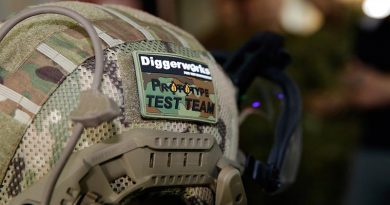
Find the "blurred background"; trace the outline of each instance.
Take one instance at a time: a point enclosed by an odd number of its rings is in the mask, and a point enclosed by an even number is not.
[[[300,204],[304,205],[343,204],[390,204],[390,167],[389,140],[390,136],[387,132],[390,100],[390,59],[390,25],[388,16],[390,12],[390,0],[196,0],[89,0],[86,2],[121,4],[139,8],[158,16],[178,26],[191,33],[201,41],[205,47],[213,51],[232,52],[237,49],[255,33],[261,31],[273,31],[284,36],[287,49],[294,59],[288,71],[300,88],[304,103],[304,113],[302,119],[302,128],[304,137],[302,159],[296,183],[283,193],[273,196],[266,195],[253,186],[247,186],[249,204]],[[242,105],[241,110],[254,109],[253,115],[247,116],[241,125],[241,146],[244,151],[252,153],[259,158],[265,159],[272,143],[273,130],[281,99],[278,89],[259,79],[250,89],[247,102]],[[0,0],[0,21],[29,5],[54,1],[44,0]]]

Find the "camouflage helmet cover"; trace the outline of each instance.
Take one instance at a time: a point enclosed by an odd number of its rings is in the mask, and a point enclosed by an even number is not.
[[[238,146],[238,113],[235,101],[235,88],[229,79],[207,51],[191,35],[168,23],[146,13],[130,8],[112,5],[102,6],[77,2],[60,2],[51,4],[72,9],[82,14],[93,23],[104,47],[105,63],[102,91],[119,105],[122,114],[114,120],[85,130],[75,149],[75,153],[129,130],[143,128],[180,133],[203,133],[212,135],[227,158],[235,162]],[[90,41],[84,30],[67,17],[51,14],[31,18],[16,26],[0,45],[0,204],[5,204],[48,174],[58,159],[71,133],[73,124],[69,116],[79,103],[80,93],[90,87],[94,70],[94,59]],[[188,187],[169,192],[178,193],[193,204],[213,203],[213,192],[204,187]],[[187,67],[192,76],[183,77],[183,73],[169,72],[168,66],[177,67]],[[111,184],[113,190],[120,192],[127,179],[116,179]],[[155,67],[159,72],[146,72]],[[169,63],[163,65],[164,60]]]

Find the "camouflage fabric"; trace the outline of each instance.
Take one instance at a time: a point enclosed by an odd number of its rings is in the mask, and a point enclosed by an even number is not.
[[[1,69],[0,74],[0,82],[10,89],[20,94],[25,95],[27,99],[33,103],[37,110],[47,99],[50,94],[65,77],[69,74],[69,70],[65,69],[54,62],[50,57],[40,54],[35,49],[29,56],[25,62],[19,67],[23,68],[15,71],[9,71],[6,69]],[[91,44],[84,30],[79,27],[73,26],[73,28],[64,30],[50,35],[46,40],[41,43],[53,48],[65,58],[72,62],[76,66],[84,61],[89,57],[93,55]],[[100,18],[94,24],[108,35],[115,39],[119,39],[122,41],[136,41],[145,40],[145,36],[139,31],[135,29],[130,25],[120,19],[113,19],[109,18],[105,20]],[[174,36],[165,34],[162,30],[160,26],[154,25],[150,27],[152,32],[156,32],[156,36],[165,42],[178,43]],[[7,101],[5,102],[0,102],[0,108],[3,107],[7,114],[12,116],[14,112],[19,105],[17,102]],[[22,108],[21,110],[25,112],[29,119],[24,119],[23,122],[29,122],[36,113]],[[34,84],[33,86],[20,86],[18,82],[23,81],[29,82],[30,78]],[[16,56],[23,56],[26,54],[22,53]],[[104,44],[105,49],[108,45]],[[67,6],[73,8],[74,6]],[[62,3],[58,5],[64,5]],[[39,71],[33,72],[35,70]]]
[[[41,15],[27,19],[14,27],[9,36],[8,34],[0,45],[0,65],[6,70],[12,72],[18,69],[35,49],[38,44],[46,39],[53,34],[76,26],[77,24],[72,20],[65,16],[53,14],[49,14],[45,15]],[[59,2],[54,4],[44,4],[47,5],[56,5],[69,8],[83,14],[88,19],[92,21],[103,19],[109,19],[112,17],[103,11],[95,8],[89,4],[77,2]],[[26,39],[28,39],[28,43],[26,43]]]
[[[19,122],[16,120],[2,113],[0,113],[0,143],[0,157],[0,175],[3,177],[6,171],[6,167],[8,167],[9,159],[14,153],[14,147],[16,147],[19,143],[24,133],[25,129],[24,125]]]
[[[160,20],[160,19],[145,12],[131,8],[118,5],[106,5],[109,7],[115,9],[119,11],[124,15],[130,18],[134,18],[138,20],[143,25],[148,27],[153,26],[153,29],[156,25],[159,28],[163,29],[168,32],[168,31],[172,31],[175,35],[178,40],[179,40],[183,47],[187,47],[192,49],[195,50],[205,50],[204,48],[193,36],[186,32],[167,22],[163,21]]]
[[[104,17],[92,22],[99,31],[105,55],[105,66],[102,87],[102,92],[114,100],[123,112],[117,119],[102,124],[95,128],[89,128],[84,131],[75,149],[78,151],[108,139],[129,129],[138,128],[145,128],[176,132],[207,133],[214,136],[227,157],[234,160],[236,156],[238,135],[237,130],[237,110],[234,100],[234,87],[228,78],[201,45],[188,34],[169,24],[142,12],[122,7],[109,6],[127,17],[120,18],[96,6],[84,4],[105,13]],[[0,117],[0,125],[12,127],[10,122],[16,122],[15,135],[3,134],[13,139],[5,142],[9,146],[6,152],[0,152],[0,205],[8,204],[11,199],[27,189],[48,173],[59,157],[71,133],[73,124],[68,115],[78,105],[80,92],[90,88],[94,71],[94,60],[90,41],[82,28],[75,26],[50,34],[29,53],[25,61],[15,70],[4,69],[0,62],[0,114],[5,117]],[[188,84],[190,91],[192,86],[202,84],[209,89],[209,97],[201,96],[190,96],[215,104],[215,113],[201,113],[203,118],[211,120],[190,121],[182,117],[171,119],[143,118],[137,84],[136,69],[133,52],[147,52],[156,52],[185,57],[207,65],[213,81],[207,81],[191,78],[192,82]],[[190,187],[185,191],[188,201],[206,201],[211,191],[201,192],[195,187]],[[162,76],[166,82],[173,82],[177,85],[181,84],[180,78],[173,79],[172,76]],[[156,40],[146,40],[145,31]],[[164,27],[168,28],[173,32],[164,32]],[[141,25],[148,28],[139,29]]]

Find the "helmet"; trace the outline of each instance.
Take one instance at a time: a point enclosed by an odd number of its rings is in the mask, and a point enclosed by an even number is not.
[[[60,2],[30,8],[7,21],[0,29],[0,142],[0,204],[126,204],[158,197],[174,197],[187,204],[247,204],[241,177],[245,165],[238,160],[238,112],[236,100],[237,89],[223,69],[205,49],[191,35],[168,23],[138,10],[114,5],[98,5],[76,2]],[[254,163],[246,163],[252,168]]]
[[[51,204],[74,203],[78,200],[92,200],[90,196],[94,195],[100,203],[119,203],[130,193],[148,188],[172,185],[192,185],[165,191],[172,194],[179,194],[187,200],[207,202],[213,200],[212,189],[203,186],[213,180],[216,164],[221,154],[231,161],[236,161],[238,141],[237,118],[238,114],[234,96],[235,88],[227,76],[204,48],[189,34],[166,22],[140,11],[120,6],[103,6],[74,2],[61,2],[54,5],[78,12],[90,21],[99,38],[98,42],[104,49],[104,61],[100,93],[93,90],[93,80],[98,68],[89,36],[77,22],[65,16],[50,14],[35,16],[15,26],[1,44],[1,128],[2,151],[1,166],[1,204],[39,202],[41,190],[49,179],[48,175],[61,156],[75,129],[81,124],[85,127],[63,172],[57,183],[58,190],[54,194]]]

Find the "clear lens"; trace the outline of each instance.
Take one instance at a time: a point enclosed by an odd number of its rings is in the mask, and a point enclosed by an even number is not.
[[[287,186],[295,181],[295,180],[300,162],[301,155],[302,141],[302,135],[301,128],[297,128],[297,129],[291,138],[289,145],[285,154],[284,161],[281,169],[280,176],[281,183],[285,186]]]

